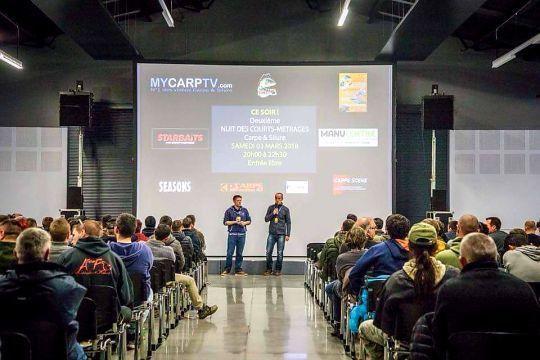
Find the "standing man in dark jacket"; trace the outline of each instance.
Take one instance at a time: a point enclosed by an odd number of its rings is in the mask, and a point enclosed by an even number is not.
[[[113,287],[117,293],[119,304],[119,308],[123,305],[122,312],[123,316],[128,316],[129,312],[125,309],[133,303],[133,289],[128,273],[122,260],[118,255],[111,251],[110,247],[100,238],[101,232],[100,224],[96,221],[92,220],[85,220],[80,231],[81,237],[73,248],[66,251],[59,256],[56,261],[59,264],[65,266],[69,273],[71,273],[78,282],[87,288],[94,285],[103,285]]]
[[[248,210],[242,206],[242,196],[238,195],[233,195],[233,205],[227,209],[224,215],[223,224],[228,227],[227,250],[226,264],[224,270],[221,275],[224,276],[230,273],[232,266],[232,257],[236,248],[235,267],[235,275],[240,276],[247,276],[248,274],[242,270],[243,254],[243,250],[245,245],[247,226],[251,224],[251,218]]]
[[[290,211],[287,207],[283,205],[283,194],[279,192],[275,194],[275,203],[268,207],[265,217],[265,222],[269,222],[269,234],[267,239],[266,252],[266,271],[262,274],[266,276],[272,275],[272,255],[274,247],[277,242],[277,260],[274,275],[279,277],[281,274],[285,242],[289,240],[291,229],[291,222]]]
[[[15,254],[17,262],[13,270],[9,270],[6,275],[0,278],[0,304],[12,300],[16,297],[20,297],[32,301],[32,296],[37,297],[33,300],[40,303],[38,307],[25,309],[23,313],[13,313],[15,309],[4,308],[4,313],[0,321],[3,327],[10,327],[9,322],[14,320],[18,323],[22,320],[36,321],[43,320],[59,324],[66,328],[68,360],[79,360],[86,359],[84,352],[77,341],[78,323],[75,319],[79,307],[86,292],[85,288],[75,282],[72,276],[68,275],[63,267],[57,264],[48,262],[51,243],[50,235],[46,231],[36,228],[32,228],[24,231],[18,236],[15,247]]]
[[[495,242],[489,237],[480,233],[471,233],[464,237],[461,243],[461,252],[460,261],[463,266],[460,276],[448,281],[440,288],[436,303],[433,321],[433,332],[435,348],[439,355],[444,356],[447,350],[448,339],[452,334],[463,331],[502,332],[538,334],[540,322],[540,308],[536,297],[532,289],[526,282],[498,269],[496,260],[497,256],[497,248]],[[507,346],[519,346],[514,343]]]

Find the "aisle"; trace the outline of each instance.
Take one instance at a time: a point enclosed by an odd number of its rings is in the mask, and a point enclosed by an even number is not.
[[[321,312],[303,286],[304,276],[286,275],[279,277],[249,276],[245,278],[210,276],[208,293],[209,303],[219,305],[219,311],[211,317],[201,321],[197,320],[183,319],[152,359],[158,360],[173,359],[216,359],[221,360],[236,359],[349,359],[344,354],[343,347],[337,339],[330,336],[331,329],[324,319]]]

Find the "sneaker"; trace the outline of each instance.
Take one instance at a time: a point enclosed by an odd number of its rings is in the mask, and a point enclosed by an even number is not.
[[[270,276],[272,275],[272,271],[271,270],[267,270],[261,275],[266,276]]]
[[[198,316],[200,320],[204,319],[209,316],[215,313],[218,309],[217,305],[210,306],[206,305],[205,305],[199,310],[198,311]]]
[[[280,271],[276,271],[272,274],[275,276],[281,276],[281,272]]]
[[[225,276],[230,274],[230,271],[228,270],[224,270],[221,274],[221,276]]]
[[[236,271],[235,274],[237,276],[246,276],[249,274],[247,273],[242,270],[239,271]]]

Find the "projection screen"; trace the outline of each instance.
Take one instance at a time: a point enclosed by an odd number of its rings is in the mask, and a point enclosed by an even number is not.
[[[292,226],[291,237],[285,248],[285,256],[305,256],[307,243],[324,241],[336,232],[348,213],[385,217],[392,212],[392,132],[393,116],[392,65],[356,65],[264,66],[137,63],[138,168],[137,189],[137,215],[142,220],[150,214],[158,218],[164,213],[178,220],[191,213],[197,217],[197,227],[205,234],[208,256],[225,256],[227,229],[223,224],[223,214],[232,204],[232,196],[239,193],[243,198],[243,206],[249,210],[253,222],[248,228],[244,256],[264,256],[268,227],[264,217],[267,207],[273,204],[276,191],[284,194],[284,204],[291,210]]]

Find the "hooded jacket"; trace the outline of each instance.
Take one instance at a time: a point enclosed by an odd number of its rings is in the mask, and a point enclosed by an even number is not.
[[[458,237],[453,240],[451,244],[450,249],[441,251],[434,257],[438,260],[444,264],[452,266],[461,269],[461,265],[459,261],[461,243],[462,239],[461,237]]]
[[[145,235],[148,239],[149,238],[153,235],[155,231],[155,227],[146,227],[142,229],[141,233]]]
[[[144,299],[147,299],[150,293],[151,285],[150,271],[153,264],[153,255],[150,249],[146,244],[141,242],[127,243],[111,242],[109,245],[112,251],[118,255],[123,261],[128,273],[138,273],[143,275],[145,280]]]
[[[319,262],[319,266],[321,270],[321,277],[325,280],[329,278],[333,280],[337,279],[336,268],[336,261],[339,254],[339,251],[346,238],[348,231],[338,231],[334,237],[327,240],[320,254]]]
[[[15,265],[14,270],[9,270],[4,276],[0,277],[0,302],[10,297],[30,294],[30,297],[36,296],[35,301],[39,302],[39,306],[33,309],[26,309],[24,314],[11,314],[18,320],[24,319],[43,320],[50,321],[66,327],[68,354],[68,359],[72,360],[84,358],[82,350],[77,342],[78,323],[76,319],[78,309],[86,292],[85,288],[74,281],[73,277],[66,273],[66,269],[56,263],[42,262],[35,262],[26,264]],[[1,321],[9,321],[5,313]]]
[[[385,284],[380,294],[375,314],[374,325],[378,327],[388,334],[392,335],[396,326],[399,305],[403,303],[414,303],[419,315],[434,311],[436,298],[440,286],[450,279],[459,275],[459,270],[451,266],[446,266],[431,256],[431,261],[435,269],[435,284],[434,291],[428,296],[421,298],[417,297],[414,290],[414,281],[417,271],[416,263],[415,259],[411,259],[404,264],[402,269],[391,275]]]
[[[185,235],[182,231],[176,231],[171,233],[176,239],[180,243],[184,257],[184,266],[182,270],[186,272],[191,269],[194,255],[194,250],[192,241],[190,237]]]
[[[409,258],[409,251],[402,246],[396,239],[391,238],[368,249],[366,253],[358,260],[352,269],[349,278],[350,283],[349,288],[351,293],[356,294],[360,291],[360,287],[363,285],[364,277],[369,270],[372,270],[372,276],[386,275],[390,275],[401,269],[403,265]]]
[[[193,259],[195,262],[204,261],[206,258],[202,250],[201,242],[200,241],[195,230],[194,232],[194,229],[182,229],[183,233],[191,239],[194,250],[194,257]]]
[[[183,268],[185,264],[185,260],[182,247],[179,241],[177,241],[175,237],[171,234],[166,238],[167,239],[162,240],[163,244],[172,248],[175,256],[175,270],[176,272],[180,272]],[[152,240],[156,240],[154,235],[153,235],[149,238]]]
[[[527,282],[540,282],[540,249],[535,246],[528,245],[519,247],[514,250],[507,251],[503,257],[503,262],[504,266],[509,273]]]
[[[88,236],[79,240],[73,248],[68,250],[63,253],[56,259],[56,263],[65,266],[68,272],[73,275],[78,282],[87,288],[94,285],[99,285],[110,286],[117,290],[119,305],[128,306],[133,303],[133,291],[132,284],[125,266],[121,258],[111,250],[109,246],[99,238]]]

